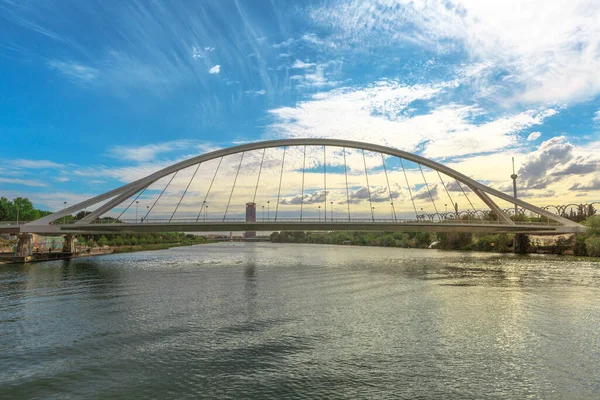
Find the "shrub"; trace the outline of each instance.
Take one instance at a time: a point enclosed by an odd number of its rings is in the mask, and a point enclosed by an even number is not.
[[[600,236],[591,236],[585,240],[586,250],[588,256],[596,257],[600,257]]]

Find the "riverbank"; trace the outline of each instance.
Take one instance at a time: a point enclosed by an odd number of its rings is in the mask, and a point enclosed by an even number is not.
[[[124,246],[116,247],[112,248],[114,254],[124,253],[128,253],[144,251],[165,250],[171,248],[197,245],[211,243],[210,241],[207,241],[199,243],[170,243],[145,245],[129,246]]]
[[[422,232],[418,233],[402,232],[351,232],[341,231],[319,232],[283,231],[271,233],[270,237],[272,243],[293,243],[326,244],[384,247],[411,248],[469,251],[500,253],[535,254],[546,254],[600,257],[600,235],[593,231],[579,235],[570,234],[547,236],[502,233],[496,234],[444,233]]]

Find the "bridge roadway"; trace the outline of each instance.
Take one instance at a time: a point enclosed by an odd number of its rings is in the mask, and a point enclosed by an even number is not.
[[[580,232],[578,227],[544,223],[521,223],[510,225],[495,221],[477,220],[447,220],[434,222],[430,221],[377,219],[327,219],[310,219],[280,218],[276,221],[272,219],[264,221],[248,222],[243,219],[211,220],[204,221],[186,220],[171,220],[123,221],[119,223],[109,223],[98,221],[87,224],[55,224],[39,226],[33,225],[22,225],[19,231],[51,235],[71,233],[85,234],[149,233],[154,232],[192,232],[249,231],[383,231],[418,232],[498,233],[522,233],[555,234]],[[3,228],[0,224],[0,233]]]

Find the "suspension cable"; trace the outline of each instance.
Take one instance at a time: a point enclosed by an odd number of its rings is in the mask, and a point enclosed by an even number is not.
[[[174,211],[169,220],[170,223],[179,207],[191,184],[193,180],[196,175],[201,164],[202,163],[199,163],[196,168],[188,184],[179,201]]]
[[[456,180],[456,181],[460,188],[463,194],[467,199],[469,203],[473,209],[476,214],[477,211],[476,209],[468,197],[466,193],[462,187],[462,184],[461,186],[460,181]]]
[[[433,204],[435,211],[439,218],[439,214],[436,206],[434,201],[430,190],[424,174],[422,168],[420,164],[416,164],[418,165],[425,183],[429,196]]]
[[[306,145],[304,145],[303,152],[303,158],[302,177],[302,182],[301,201],[300,216],[300,220],[302,221],[304,193],[305,174],[305,170],[306,150]]]
[[[324,164],[323,163],[324,173],[324,203],[325,201],[324,208],[324,220],[327,221],[327,194],[326,165],[326,146],[323,146]]]
[[[363,160],[364,164],[365,174],[368,192],[369,197],[370,211],[372,216],[372,220],[374,223],[374,215],[372,203],[370,188],[368,178],[367,168],[366,164],[366,160],[365,156],[364,149],[362,149]]]
[[[264,148],[258,174],[256,186],[252,202],[255,203],[256,196],[262,169],[265,155],[266,149],[267,148]]]
[[[415,204],[407,177],[406,171],[403,164],[402,158],[399,158],[402,167],[403,173],[406,181],[408,192],[409,190],[409,196],[410,194],[412,204],[415,211],[415,215],[418,221],[419,217],[419,215]]]
[[[455,205],[451,196],[441,176],[440,172],[436,170],[436,171],[441,182],[450,200],[452,207],[453,208],[455,209],[454,205]]]
[[[385,160],[383,153],[380,153],[385,174],[388,190],[390,197],[390,203],[392,208],[394,221],[397,221],[396,213],[394,204],[393,199],[393,197],[391,189],[389,182]]]
[[[346,151],[344,146],[343,148],[344,162],[345,176],[346,186],[347,200],[348,214],[348,218],[349,222],[351,220],[350,209],[350,201],[349,194],[348,181],[347,170],[346,155]]]
[[[207,192],[205,196],[204,200],[197,217],[196,222],[198,221],[200,217],[203,210],[206,206],[206,201],[209,195],[214,182],[221,164],[223,159],[223,157],[221,157],[218,164],[210,184]]]
[[[226,218],[226,217],[231,200],[235,187],[237,180],[244,156],[245,152],[242,152],[242,153],[234,181],[226,209],[224,214],[223,221],[224,223]]]
[[[120,218],[131,206],[144,192],[148,187],[147,185],[132,201],[125,209],[116,219],[119,220]],[[85,217],[85,212],[84,215]],[[136,222],[137,224],[137,221]]]
[[[144,220],[147,220],[147,218],[149,214],[162,196],[173,180],[177,175],[179,171],[176,171],[167,184],[158,197],[150,208],[147,212],[145,216],[144,215]]]
[[[281,170],[280,175],[280,179],[278,192],[275,217],[275,223],[277,220],[278,211],[280,196],[282,181],[283,172],[284,168],[285,156],[287,148],[288,147],[284,147],[284,151],[283,153]]]

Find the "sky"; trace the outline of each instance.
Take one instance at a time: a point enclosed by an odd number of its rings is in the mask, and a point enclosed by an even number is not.
[[[28,196],[38,208],[57,210],[145,176],[161,168],[205,152],[247,142],[281,138],[314,137],[349,139],[385,145],[418,154],[449,166],[489,186],[511,194],[511,157],[515,159],[520,196],[537,205],[600,201],[600,6],[596,0],[444,0],[202,1],[0,0],[0,197]],[[373,199],[390,197],[378,155],[349,152],[350,198],[359,212],[366,212],[364,163],[372,174],[369,187]],[[311,148],[306,196],[307,204],[318,204],[326,192],[340,209],[346,195],[340,149],[329,149],[329,188],[321,187],[319,148]],[[421,207],[410,204],[406,189],[423,194],[423,183],[415,183],[420,176],[428,177],[439,207],[447,203],[433,170],[422,173],[408,164],[408,185],[397,162],[387,157],[393,197],[408,210]],[[283,209],[298,202],[303,149],[289,149],[281,200]],[[267,163],[256,202],[261,207],[276,195],[282,149],[266,151]],[[237,214],[255,189],[259,153],[246,155],[232,210]],[[207,162],[194,179],[181,211],[193,213],[217,167]],[[239,162],[239,155],[225,160],[212,203],[226,203]],[[178,175],[167,192],[172,206],[193,175],[193,168]],[[162,181],[140,198],[148,206],[166,184]]]

